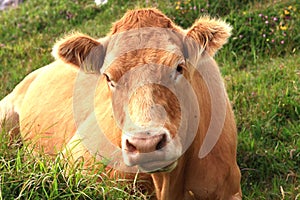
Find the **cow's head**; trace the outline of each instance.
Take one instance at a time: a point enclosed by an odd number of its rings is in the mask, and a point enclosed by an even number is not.
[[[222,45],[226,43],[227,39],[230,35],[231,27],[222,21],[206,17],[198,19],[189,30],[183,30],[177,26],[168,18],[156,9],[133,10],[125,14],[123,18],[114,24],[109,35],[103,39],[97,40],[82,34],[74,34],[65,38],[55,45],[53,53],[55,57],[75,66],[80,67],[88,73],[92,72],[101,74],[95,96],[95,112],[100,126],[106,137],[116,146],[122,149],[124,162],[129,166],[137,166],[144,171],[150,172],[159,171],[171,171],[175,166],[178,159],[190,145],[197,132],[200,119],[198,93],[193,87],[194,83],[193,77],[199,67],[198,63],[207,60],[214,62],[211,58]]]

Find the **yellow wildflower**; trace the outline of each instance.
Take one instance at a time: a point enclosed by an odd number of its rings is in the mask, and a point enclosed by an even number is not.
[[[246,15],[246,12],[244,10],[243,15]]]
[[[180,6],[178,4],[175,9],[178,10],[180,9]]]
[[[288,10],[284,10],[284,14],[287,15],[291,14],[290,13]]]
[[[284,31],[285,30],[287,30],[287,26],[281,25],[280,24],[280,29]]]
[[[291,10],[294,8],[291,6],[289,6],[288,9]]]

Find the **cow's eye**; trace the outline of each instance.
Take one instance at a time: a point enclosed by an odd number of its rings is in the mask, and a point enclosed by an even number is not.
[[[111,81],[109,76],[106,74],[102,74],[106,77],[106,81],[109,82]]]
[[[183,74],[183,66],[182,65],[178,65],[176,69],[177,73],[179,74]]]
[[[111,87],[115,87],[115,85],[114,81],[112,81],[108,74],[103,73],[105,74],[104,75],[106,78],[106,80]]]

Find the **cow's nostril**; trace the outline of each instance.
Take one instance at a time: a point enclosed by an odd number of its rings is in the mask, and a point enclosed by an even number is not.
[[[162,138],[158,143],[156,146],[156,150],[159,150],[166,146],[167,141],[166,134],[163,134]]]
[[[138,149],[136,147],[127,140],[126,141],[126,147],[127,151],[132,152],[134,152]]]

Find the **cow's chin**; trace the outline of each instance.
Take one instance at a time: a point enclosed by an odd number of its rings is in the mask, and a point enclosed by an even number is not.
[[[140,172],[151,173],[168,172],[169,172],[173,171],[176,167],[178,162],[177,163],[177,159],[176,161],[168,163],[169,162],[159,162],[147,163],[139,165],[138,164],[138,168],[142,171]]]

